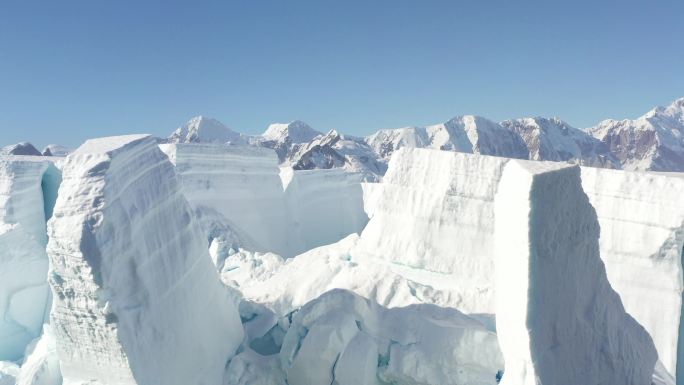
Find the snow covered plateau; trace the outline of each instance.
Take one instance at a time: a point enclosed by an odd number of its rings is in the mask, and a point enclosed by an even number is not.
[[[243,135],[212,119],[197,116],[166,138],[135,135],[90,139],[74,150],[51,144],[41,152],[28,142],[0,149],[0,385],[684,385],[683,290],[684,204],[684,98],[635,120],[607,121],[582,131],[556,118],[523,118],[496,123],[476,116],[462,116],[434,126],[382,130],[365,138],[318,132],[302,121],[272,125],[260,136]]]

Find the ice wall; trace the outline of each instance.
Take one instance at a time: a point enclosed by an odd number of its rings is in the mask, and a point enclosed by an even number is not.
[[[363,175],[358,173],[350,173],[340,169],[296,170],[286,180],[285,195],[291,221],[291,226],[294,238],[299,240],[300,249],[294,251],[296,255],[317,247],[336,242],[352,233],[359,233],[369,220],[363,208],[363,192],[361,186]]]
[[[682,249],[684,242],[684,202],[681,198],[684,191],[684,179],[682,174],[663,174],[632,172],[587,168],[583,168],[581,174],[583,187],[596,211],[601,228],[600,249],[611,286],[619,293],[626,310],[650,333],[658,350],[659,358],[666,370],[674,377],[679,356],[684,360],[684,353],[679,340],[682,306]],[[679,381],[684,384],[684,374]]]
[[[210,238],[225,236],[242,247],[255,251],[271,251],[282,255],[291,256],[294,250],[300,249],[288,232],[288,219],[276,154],[271,149],[242,146],[233,146],[202,144],[168,144],[160,146],[175,166],[183,187],[183,192]]]
[[[149,136],[134,135],[90,140],[66,158],[63,167],[63,178],[52,219],[48,223],[49,241],[47,251],[51,261],[49,281],[55,295],[51,316],[64,383],[117,384],[221,384],[225,365],[243,338],[238,314],[227,290],[220,282],[208,254],[205,239],[181,191],[173,166]]]
[[[647,332],[625,311],[618,295],[610,286],[599,253],[599,226],[596,214],[582,188],[579,168],[557,164],[511,161],[506,165],[495,200],[497,333],[506,364],[502,385],[537,385],[542,384],[565,385],[590,384],[641,385],[650,383],[657,357],[654,344]]]
[[[52,214],[52,200],[59,178],[59,173],[53,164],[43,158],[22,156],[0,156],[0,360],[17,360],[23,357],[25,347],[30,341],[39,336],[48,309],[49,289],[46,281],[48,266],[48,259],[44,249],[47,242],[46,229],[46,217]]]
[[[376,256],[413,269],[430,271],[449,275],[454,282],[459,282],[461,299],[458,309],[467,313],[494,313],[493,288],[494,198],[502,170],[508,159],[432,150],[403,148],[394,153],[387,172],[381,184],[364,184],[366,210],[371,219],[363,231],[357,247],[353,251],[353,255]]]
[[[221,241],[253,251],[263,252],[270,251],[286,257],[291,257],[315,247],[335,242],[354,232],[360,232],[368,219],[363,209],[363,195],[360,183],[363,176],[339,169],[294,171],[288,169],[280,170],[275,152],[269,149],[244,146],[196,144],[165,144],[159,146],[175,165],[183,186],[183,192],[199,218],[209,239],[221,237]]]

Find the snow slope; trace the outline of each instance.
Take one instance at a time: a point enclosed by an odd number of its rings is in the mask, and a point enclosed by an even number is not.
[[[240,134],[227,127],[217,120],[201,116],[198,116],[191,119],[184,125],[176,129],[168,139],[168,142],[173,143],[243,143],[244,141]]]
[[[651,380],[657,358],[655,347],[649,335],[624,309],[619,296],[610,286],[604,265],[599,256],[599,224],[595,212],[582,188],[579,168],[557,164],[511,161],[506,165],[495,200],[497,333],[506,364],[502,385],[648,384]]]
[[[41,156],[41,154],[31,143],[27,142],[23,142],[16,144],[7,146],[0,149],[0,155],[13,155],[36,156]]]
[[[680,174],[665,174],[626,172],[588,168],[582,168],[583,187],[596,211],[601,228],[600,249],[611,286],[619,293],[626,309],[651,335],[658,350],[659,358],[670,375],[674,377],[678,361],[684,360],[683,341],[679,341],[682,307],[682,249],[684,245],[684,203],[680,200],[684,190],[684,177]]]
[[[0,156],[0,360],[17,360],[21,358],[28,343],[40,334],[49,304],[49,291],[46,281],[48,266],[48,259],[44,249],[47,242],[46,229],[46,218],[50,216],[56,187],[59,182],[59,172],[52,163],[41,157],[9,156]]]
[[[221,383],[225,365],[241,342],[243,334],[238,315],[227,288],[222,285],[208,255],[206,241],[181,192],[173,166],[149,136],[133,135],[89,140],[66,158],[63,168],[63,179],[53,216],[48,225],[49,241],[47,250],[51,263],[49,281],[55,295],[51,316],[62,373],[66,384],[216,384]]]

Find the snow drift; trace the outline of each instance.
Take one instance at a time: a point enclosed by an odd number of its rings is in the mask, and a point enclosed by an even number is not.
[[[63,181],[48,230],[50,237],[47,250],[51,263],[49,281],[55,295],[51,316],[64,383],[126,384],[186,384],[196,383],[217,384],[221,382],[225,365],[242,339],[242,328],[229,292],[223,287],[209,258],[204,236],[182,194],[172,165],[150,137],[137,135],[90,140],[66,158],[63,168]]]

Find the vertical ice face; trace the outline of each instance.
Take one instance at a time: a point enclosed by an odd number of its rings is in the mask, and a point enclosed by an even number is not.
[[[680,174],[664,174],[625,172],[588,168],[582,168],[583,187],[596,211],[601,228],[600,249],[611,286],[619,293],[626,310],[650,333],[658,350],[659,358],[666,370],[674,377],[679,355],[684,361],[684,353],[678,348],[682,306],[682,250],[684,242],[684,203],[681,198],[684,191],[684,177]]]
[[[47,242],[46,229],[46,216],[51,215],[52,201],[59,178],[59,173],[53,164],[43,158],[19,156],[0,156],[0,360],[18,360],[23,356],[25,347],[30,341],[39,336],[46,313],[49,297],[49,289],[46,282],[48,263],[45,247]]]
[[[273,252],[286,257],[291,257],[313,248],[335,242],[354,232],[360,232],[368,220],[363,208],[363,195],[360,183],[362,174],[349,173],[340,169],[291,171],[286,177],[281,177],[281,170],[278,166],[276,154],[271,149],[242,146],[229,146],[205,144],[165,144],[160,147],[175,165],[182,185],[183,192],[200,221],[205,232],[210,239],[216,238],[251,251]]]
[[[381,184],[364,184],[366,210],[371,219],[364,229],[354,254],[377,256],[408,267],[450,275],[453,281],[461,283],[459,310],[469,313],[474,312],[494,313],[493,289],[494,198],[503,167],[509,159],[431,150],[402,148],[393,155],[388,171]]]
[[[208,254],[206,240],[181,192],[173,166],[150,137],[135,135],[89,140],[67,158],[63,165],[63,179],[53,216],[48,225],[50,239],[47,249],[52,269],[48,277],[54,293],[51,317],[64,383],[120,384],[221,384],[225,365],[243,338],[237,311],[225,287],[221,284]]]
[[[340,169],[321,169],[319,170],[308,170],[294,171],[285,189],[285,195],[293,238],[298,240],[300,247],[295,253],[299,254],[317,247],[336,242],[351,234],[360,232],[369,220],[363,208],[363,192],[361,186],[362,174],[346,172]]]
[[[650,383],[657,357],[653,342],[647,332],[625,311],[618,295],[610,286],[599,253],[599,226],[595,212],[582,189],[579,168],[546,163],[510,161],[504,171],[495,200],[497,333],[506,364],[502,385],[537,385],[542,384],[565,385],[591,384],[641,385]]]
[[[294,241],[287,232],[287,213],[276,155],[272,150],[242,146],[229,146],[205,144],[169,144],[160,146],[174,164],[182,186],[183,192],[200,222],[206,234],[211,238],[223,237],[227,241],[232,241],[249,250],[262,252],[270,251],[286,256],[292,256],[295,249]]]

